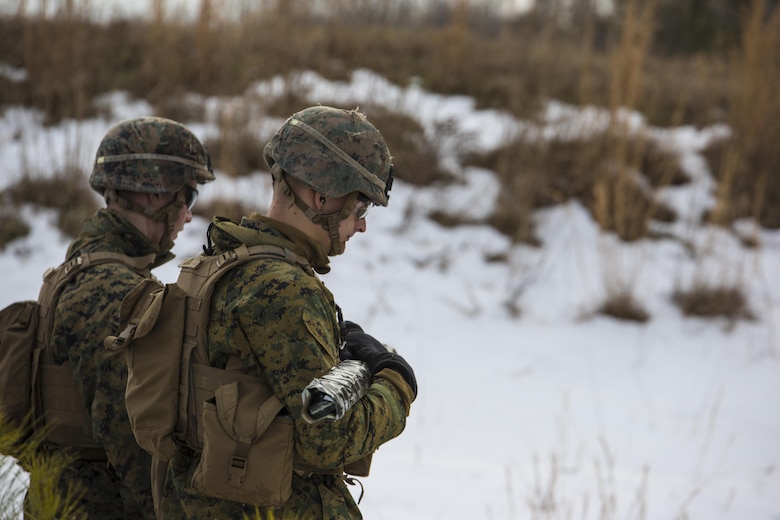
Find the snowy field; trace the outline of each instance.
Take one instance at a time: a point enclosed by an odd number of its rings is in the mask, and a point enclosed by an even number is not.
[[[331,82],[305,72],[291,82],[309,102],[340,106],[381,105],[416,118],[439,146],[441,161],[464,182],[444,188],[416,188],[396,181],[388,208],[375,208],[368,214],[368,233],[355,237],[324,279],[349,318],[403,354],[416,371],[420,389],[404,434],[377,452],[361,506],[367,520],[430,520],[611,519],[780,520],[780,338],[780,233],[759,232],[761,247],[747,250],[733,234],[697,224],[702,210],[712,204],[712,180],[699,151],[726,128],[648,128],[638,114],[624,114],[633,130],[645,132],[679,152],[692,183],[663,191],[663,200],[678,210],[679,222],[660,228],[674,238],[625,244],[601,232],[579,203],[570,203],[536,214],[541,247],[515,246],[488,226],[439,227],[424,216],[433,208],[478,218],[488,215],[499,187],[490,171],[461,167],[457,157],[466,150],[489,150],[520,133],[547,136],[591,131],[603,123],[604,113],[549,103],[543,127],[533,127],[502,112],[476,110],[471,98],[437,96],[414,86],[397,87],[366,71],[357,71],[348,83]],[[25,109],[9,109],[0,115],[0,190],[20,176],[23,165],[44,176],[73,161],[88,172],[102,134],[119,119],[150,114],[149,104],[115,93],[102,98],[105,117],[42,128],[40,115]],[[55,229],[53,213],[25,206],[22,210],[33,229],[29,236],[9,244],[0,254],[0,306],[36,296],[44,269],[63,260],[68,241]],[[756,320],[736,322],[684,318],[671,301],[671,292],[701,281],[738,281],[746,291]],[[215,113],[223,106],[240,103],[254,118],[251,126],[264,141],[283,121],[262,116],[262,105],[291,86],[279,79],[256,85],[243,99],[203,98],[210,121],[186,123],[203,139],[216,135]],[[236,181],[223,176],[201,190],[202,199],[231,196],[264,211],[270,198],[268,178],[260,173]],[[643,325],[592,315],[612,284],[630,287],[652,317]],[[180,235],[174,250],[179,260],[200,251],[208,221],[197,217]],[[155,272],[165,282],[176,280],[176,260]],[[444,121],[454,125],[455,132],[436,136]],[[739,231],[752,234],[749,223],[740,223]],[[488,262],[495,255],[505,255],[506,262]]]

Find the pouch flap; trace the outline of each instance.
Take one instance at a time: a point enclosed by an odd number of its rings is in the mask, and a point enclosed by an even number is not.
[[[139,316],[132,318],[137,320],[137,328],[135,334],[135,338],[141,338],[147,335],[153,328],[159,319],[164,300],[171,302],[175,299],[174,294],[177,288],[174,286],[161,286],[149,293],[145,301],[143,306],[141,306]],[[179,295],[183,299],[184,295]]]
[[[151,307],[151,300],[158,291],[160,295],[154,303],[155,309],[154,308],[155,321],[160,309],[162,302],[161,296],[165,286],[155,279],[147,278],[141,282],[129,292],[125,296],[121,302],[119,314],[120,327],[123,329],[133,320],[138,321],[138,314],[146,314]],[[147,325],[144,330],[144,336],[149,330],[150,326]],[[141,334],[136,329],[136,337]]]
[[[262,435],[271,423],[283,406],[280,400],[273,395],[262,403],[263,393],[262,386],[241,381],[235,381],[219,387],[215,393],[215,398],[218,418],[225,432],[236,440],[253,442]]]

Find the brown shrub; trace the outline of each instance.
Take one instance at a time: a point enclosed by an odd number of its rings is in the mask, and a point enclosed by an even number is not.
[[[693,316],[707,318],[725,317],[731,320],[744,319],[751,320],[755,318],[749,308],[747,300],[741,288],[737,287],[724,287],[697,285],[687,290],[678,290],[674,292],[672,297],[674,302],[686,316]]]
[[[177,95],[163,98],[157,101],[154,108],[155,115],[184,123],[192,121],[204,121],[206,118],[206,109],[204,105],[204,101],[202,97],[191,93],[182,92]]]
[[[35,177],[31,175],[24,176],[14,185],[8,188],[7,192],[14,204],[29,203],[48,208],[58,210],[58,228],[68,236],[74,237],[80,232],[83,221],[92,216],[100,206],[95,194],[86,183],[86,175],[76,167],[56,173],[50,177]]]
[[[0,215],[0,251],[4,250],[7,244],[12,241],[25,236],[29,234],[30,230],[30,226],[17,214],[9,211],[3,211]]]
[[[436,5],[444,16],[389,17],[381,1],[344,16],[345,6],[333,4],[331,12],[307,10],[304,5],[246,5],[239,20],[221,15],[211,2],[203,2],[200,16],[193,21],[172,11],[173,2],[161,1],[147,19],[116,19],[104,24],[89,20],[89,3],[72,3],[51,19],[35,14],[1,19],[0,59],[29,72],[26,88],[28,102],[45,110],[52,121],[89,114],[91,100],[96,94],[112,90],[126,90],[157,105],[186,92],[228,95],[242,94],[251,83],[293,70],[311,69],[331,79],[344,79],[356,68],[368,68],[403,86],[415,77],[424,88],[441,93],[474,96],[479,107],[505,108],[522,117],[531,115],[545,98],[608,107],[612,66],[608,51],[627,42],[616,39],[621,31],[603,29],[605,22],[591,18],[584,29],[568,30],[554,20],[521,19],[501,20],[491,9]],[[647,55],[639,84],[650,94],[637,97],[633,107],[651,116],[652,122],[702,121],[710,105],[722,103],[729,85],[727,72],[718,67],[717,59],[666,60]]]
[[[394,173],[397,178],[414,185],[426,186],[453,180],[452,174],[442,169],[439,165],[436,145],[428,140],[424,134],[423,129],[416,120],[404,115],[370,106],[363,109],[370,121],[379,129],[386,141],[393,156]]]
[[[712,172],[718,180],[718,204],[713,212],[706,216],[712,221],[721,224],[727,224],[739,218],[754,218],[761,226],[772,229],[780,229],[780,177],[776,172],[780,159],[780,148],[763,146],[747,150],[746,143],[739,137],[712,142],[704,151],[704,155]]]
[[[647,322],[650,317],[646,310],[629,294],[621,293],[611,297],[604,302],[598,310],[598,313],[626,321],[631,321],[643,323]]]
[[[266,170],[267,166],[263,158],[263,150],[264,144],[253,133],[246,130],[223,132],[218,139],[207,139],[204,143],[211,156],[214,167],[232,177],[245,176],[259,170]]]
[[[491,225],[516,241],[535,243],[532,214],[534,210],[574,199],[580,200],[605,231],[615,231],[624,240],[635,240],[647,236],[649,220],[654,219],[670,222],[676,218],[674,210],[656,202],[653,190],[674,183],[681,183],[689,181],[680,168],[678,158],[654,143],[641,138],[628,139],[615,137],[612,133],[606,132],[579,140],[555,139],[538,143],[520,139],[488,154],[469,157],[466,162],[495,171],[502,187],[499,195],[495,213],[490,220]]]
[[[194,214],[210,220],[215,216],[220,216],[227,217],[236,222],[240,222],[241,218],[249,215],[258,209],[234,200],[228,200],[223,198],[219,198],[206,203],[197,203],[193,209]]]
[[[295,92],[294,89],[286,89],[283,94],[275,98],[265,106],[266,113],[270,116],[277,117],[285,119],[289,117],[293,114],[310,106],[312,103]]]
[[[718,224],[727,224],[738,218],[751,217],[763,226],[774,229],[780,228],[780,177],[777,173],[777,166],[780,162],[780,147],[776,146],[780,138],[780,99],[777,95],[777,86],[780,82],[780,10],[765,11],[763,2],[754,2],[744,21],[742,47],[733,55],[729,72],[736,81],[729,98],[728,122],[732,132],[732,138],[713,143],[706,153],[711,170],[718,180],[717,204],[709,218]]]

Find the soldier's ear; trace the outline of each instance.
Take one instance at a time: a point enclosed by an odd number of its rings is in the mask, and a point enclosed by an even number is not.
[[[148,208],[157,208],[161,206],[162,202],[162,198],[160,194],[154,193],[144,193],[143,201],[142,204]]]
[[[327,201],[327,200],[324,194],[314,191],[314,203],[313,205],[315,210],[320,211],[323,209]]]
[[[158,193],[145,193],[143,204],[144,206],[156,209],[160,209],[168,205],[175,199],[175,195]]]

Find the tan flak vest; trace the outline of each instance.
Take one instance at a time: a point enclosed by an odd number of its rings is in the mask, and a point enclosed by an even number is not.
[[[0,411],[15,423],[44,431],[46,442],[68,447],[80,458],[88,460],[104,460],[106,456],[102,447],[93,440],[91,421],[72,373],[69,363],[55,365],[51,349],[52,331],[57,304],[63,288],[77,275],[94,266],[107,263],[120,263],[140,273],[147,273],[155,258],[154,254],[141,257],[131,257],[119,253],[97,252],[84,254],[47,271],[37,301],[16,302],[0,312],[0,320],[4,327],[1,338],[0,365]],[[11,318],[10,310],[16,311]]]
[[[243,246],[219,255],[200,255],[185,259],[180,265],[181,271],[176,283],[164,285],[154,279],[145,280],[124,298],[120,312],[120,335],[106,338],[106,345],[113,349],[125,348],[128,370],[126,401],[132,428],[141,447],[163,460],[170,460],[179,444],[198,450],[203,448],[201,404],[212,397],[218,387],[236,380],[249,384],[258,383],[257,377],[246,374],[237,360],[231,360],[225,369],[211,367],[208,362],[207,339],[211,297],[218,280],[232,268],[250,260],[265,257],[284,259],[311,272],[305,259],[281,247],[264,245],[248,247]],[[263,393],[272,395],[270,388]]]
[[[312,276],[316,276],[305,258],[277,245],[242,246],[219,255],[200,255],[183,260],[177,283],[164,285],[154,280],[146,280],[125,297],[120,310],[121,335],[105,339],[109,348],[125,348],[128,370],[126,404],[132,428],[138,444],[155,458],[152,474],[155,507],[158,511],[167,463],[182,444],[202,453],[192,481],[193,487],[205,495],[264,507],[279,507],[289,498],[293,471],[308,473],[324,473],[294,461],[293,420],[267,383],[247,373],[239,357],[231,357],[225,369],[209,366],[207,344],[211,299],[216,283],[232,268],[254,259],[275,258],[296,265]],[[358,476],[367,476],[367,460],[361,467],[350,465],[350,474]],[[328,473],[342,475],[345,468],[339,468]]]

